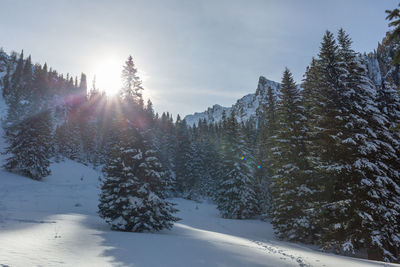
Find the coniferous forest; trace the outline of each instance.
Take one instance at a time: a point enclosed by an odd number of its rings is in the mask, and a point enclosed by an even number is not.
[[[400,14],[398,8],[388,12],[387,18],[392,28],[374,52],[367,54],[354,51],[351,36],[342,29],[337,32],[326,31],[321,39],[318,53],[310,56],[310,62],[303,77],[294,77],[289,68],[282,70],[282,77],[277,87],[265,86],[254,117],[244,120],[236,110],[224,111],[220,120],[214,122],[204,118],[190,125],[180,114],[174,117],[168,112],[159,114],[154,111],[152,102],[143,98],[144,87],[133,57],[129,56],[122,65],[121,76],[123,86],[117,96],[109,96],[97,88],[96,81],[87,81],[85,73],[78,77],[61,74],[46,65],[35,64],[25,51],[9,53],[0,50],[0,72],[4,72],[0,85],[8,111],[2,123],[6,143],[4,168],[10,172],[19,174],[40,181],[51,173],[50,164],[68,159],[102,170],[101,185],[98,203],[98,215],[114,230],[130,232],[153,232],[172,228],[175,222],[179,222],[178,209],[171,198],[179,197],[200,202],[208,200],[216,204],[222,218],[231,219],[257,219],[271,222],[277,239],[315,245],[326,251],[346,255],[367,255],[368,259],[400,263],[400,29]],[[383,76],[377,78],[373,62],[378,64]]]

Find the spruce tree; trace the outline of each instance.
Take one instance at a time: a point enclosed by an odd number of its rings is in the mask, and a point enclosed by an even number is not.
[[[307,102],[307,118],[310,126],[309,137],[310,161],[318,179],[314,179],[317,190],[312,199],[314,210],[314,222],[323,247],[341,252],[354,253],[355,250],[367,249],[370,258],[392,260],[396,257],[397,231],[392,231],[393,222],[387,214],[397,214],[398,212],[393,204],[396,200],[396,194],[389,197],[390,201],[385,201],[393,185],[388,166],[383,159],[387,157],[387,152],[381,152],[390,148],[390,143],[379,135],[385,131],[386,116],[379,109],[376,102],[376,89],[367,75],[367,71],[362,59],[351,48],[351,40],[344,31],[339,30],[337,45],[331,33],[325,34],[321,47],[319,58],[313,61],[311,66],[307,71],[303,86]]]
[[[216,139],[214,128],[213,124],[207,124],[207,121],[204,119],[199,122],[198,133],[195,142],[198,149],[198,154],[200,166],[197,173],[201,174],[199,186],[199,190],[201,195],[214,198],[218,180],[220,177],[219,173],[221,164],[220,163],[220,156],[218,148],[219,145]]]
[[[117,142],[114,146],[104,169],[105,179],[101,188],[102,192],[100,197],[99,212],[100,216],[106,220],[114,230],[141,232],[144,231],[157,231],[166,228],[168,229],[172,227],[174,221],[179,220],[171,214],[177,211],[172,204],[164,199],[165,183],[160,163],[155,155],[155,151],[151,144],[151,140],[138,129],[129,125],[122,129]],[[116,127],[120,127],[126,123],[120,120]]]
[[[233,111],[225,123],[224,135],[222,143],[223,151],[223,171],[220,183],[217,192],[217,207],[224,218],[247,219],[259,213],[256,197],[254,190],[254,182],[249,165],[246,161],[245,146],[244,148],[243,137],[240,127],[235,117],[235,113]]]
[[[344,31],[340,30],[338,36],[339,50],[338,48],[339,66],[345,71],[340,78],[342,83],[340,92],[342,116],[337,116],[338,121],[337,134],[338,147],[335,152],[337,156],[333,172],[337,174],[336,181],[332,184],[334,192],[327,207],[325,216],[323,241],[325,245],[334,247],[338,250],[350,251],[367,248],[371,258],[375,252],[369,249],[376,247],[381,251],[385,252],[385,247],[378,243],[377,237],[385,234],[381,224],[377,223],[382,217],[377,210],[391,208],[375,199],[376,193],[384,198],[386,187],[380,180],[387,167],[381,165],[380,147],[387,145],[377,135],[383,127],[384,116],[377,107],[376,100],[376,91],[372,82],[368,77],[366,68],[362,60],[351,48],[351,40]]]
[[[367,212],[372,216],[373,221],[369,222],[372,232],[370,239],[368,239],[368,258],[376,260],[382,260],[394,262],[400,262],[400,206],[397,204],[400,203],[400,132],[396,129],[400,121],[400,99],[397,92],[390,82],[383,81],[381,86],[378,89],[377,101],[378,107],[383,117],[382,121],[378,124],[377,133],[379,141],[379,151],[372,156],[377,156],[377,164],[380,171],[372,185],[368,182],[371,186],[368,194],[369,198],[367,203],[370,208]]]
[[[11,64],[7,64],[7,69],[6,73],[3,78],[2,84],[3,88],[2,95],[4,99],[6,99],[10,93],[11,89],[10,81],[11,75]]]
[[[138,77],[138,72],[133,60],[132,56],[129,56],[123,67],[122,76],[123,85],[123,89],[121,91],[121,95],[123,98],[130,99],[135,103],[142,107],[144,106],[142,94],[143,89],[142,82],[139,76]]]
[[[79,126],[75,118],[71,118],[65,122],[61,125],[56,128],[55,137],[56,151],[63,156],[72,160],[82,160],[82,155],[81,136]]]
[[[168,172],[171,179],[168,190],[171,195],[175,193],[176,189],[176,178],[174,170],[175,166],[175,150],[176,140],[175,136],[174,125],[172,121],[167,116],[164,112],[159,120],[157,117],[154,133],[155,131],[155,137],[158,144],[159,158],[166,172]]]
[[[81,73],[80,81],[79,85],[79,89],[82,94],[86,95],[87,93],[87,79],[85,74],[83,73]],[[73,86],[73,82],[71,82],[71,87]],[[73,78],[71,77],[71,81],[74,81],[72,80]]]
[[[400,40],[400,9],[396,8],[392,10],[386,10],[387,15],[386,19],[390,21],[389,23],[389,27],[394,27],[390,33],[389,32],[389,37],[388,41],[391,42],[395,42],[393,43],[399,44]],[[393,58],[392,64],[399,64],[400,62],[400,51],[397,47],[397,50]]]
[[[29,114],[31,113],[30,106],[32,103],[30,96],[30,89],[32,89],[28,86],[32,83],[31,66],[29,59],[25,65],[23,55],[23,51],[22,51],[17,62],[14,72],[12,73],[7,94],[5,100],[8,105],[8,111],[5,126],[13,124],[25,118]],[[23,67],[26,66],[26,69]]]
[[[306,158],[307,154],[304,139],[306,134],[304,110],[301,95],[297,87],[289,70],[285,69],[283,75],[277,110],[278,123],[276,132],[270,137],[271,141],[268,148],[269,154],[269,164],[271,172],[270,192],[271,196],[270,212],[273,224],[277,234],[281,238],[299,241],[309,241],[310,237],[310,225],[308,216],[306,211],[310,208],[309,193],[311,191],[307,175],[308,168],[308,163]]]
[[[318,178],[315,182],[315,189],[310,197],[310,201],[313,208],[309,210],[313,223],[312,228],[316,239],[321,239],[322,232],[329,233],[328,227],[324,224],[331,219],[335,219],[335,214],[329,212],[329,207],[335,196],[335,185],[340,177],[340,170],[344,169],[345,163],[342,155],[347,153],[339,150],[344,148],[341,143],[342,137],[346,127],[343,120],[345,112],[342,107],[344,99],[342,94],[343,90],[343,83],[341,79],[345,71],[340,64],[337,45],[333,34],[327,31],[323,38],[320,51],[318,58],[314,59],[306,72],[305,79],[302,86],[304,89],[303,94],[305,105],[308,128],[307,141],[307,149],[310,153],[307,158],[313,171],[309,175],[309,179]]]
[[[99,208],[99,214],[114,230],[139,232],[146,231],[157,231],[165,228],[169,229],[178,218],[174,217],[173,213],[177,211],[172,204],[165,199],[169,179],[158,158],[159,154],[151,126],[154,119],[153,114],[144,109],[141,96],[133,85],[135,80],[130,74],[136,75],[136,70],[129,74],[124,68],[123,75],[125,87],[122,88],[121,96],[118,100],[121,107],[114,120],[113,128],[115,135],[114,144],[103,171],[105,176],[101,189]],[[131,56],[127,63],[128,70],[134,65]]]
[[[176,149],[174,159],[175,159],[174,168],[176,183],[177,190],[180,194],[188,196],[188,192],[189,193],[193,186],[194,182],[191,175],[191,167],[192,163],[191,161],[193,153],[191,143],[189,132],[187,125],[185,120],[181,120],[179,114],[175,125],[176,131]]]
[[[105,175],[105,179],[101,187],[101,191],[99,207],[99,214],[114,230],[131,231],[135,225],[133,221],[134,219],[132,214],[135,210],[134,203],[130,200],[138,189],[138,179],[134,176],[133,169],[138,165],[135,161],[136,158],[143,158],[140,150],[130,148],[134,146],[134,136],[128,133],[127,126],[122,129],[120,125],[124,125],[122,118],[114,122],[114,130],[118,132],[118,139],[114,140],[114,144],[110,153],[103,171]]]
[[[9,145],[4,153],[10,155],[4,166],[7,170],[18,173],[36,180],[39,180],[50,174],[49,167],[50,163],[49,159],[51,155],[52,147],[52,137],[51,133],[52,129],[50,112],[46,111],[27,118],[10,126],[7,130],[10,133],[7,137]]]
[[[271,175],[271,168],[268,156],[268,148],[272,146],[272,138],[276,132],[278,124],[276,110],[276,94],[272,88],[268,87],[266,96],[266,100],[262,101],[258,111],[260,115],[258,122],[258,131],[256,139],[256,146],[254,150],[255,159],[254,174],[256,186],[256,194],[258,202],[258,206],[260,207],[262,213],[266,213],[268,205],[269,205],[270,197],[268,193],[269,183],[269,179]]]
[[[195,136],[198,133],[193,133],[190,143],[188,154],[186,156],[184,168],[186,174],[184,183],[185,187],[184,197],[188,199],[198,200],[202,194],[203,179],[206,179],[202,161],[203,157],[203,152],[198,141],[197,141]],[[198,131],[194,125],[193,132]]]

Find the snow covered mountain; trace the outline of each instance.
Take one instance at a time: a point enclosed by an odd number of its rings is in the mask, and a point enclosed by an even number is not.
[[[217,104],[203,112],[197,113],[197,112],[191,115],[188,115],[184,118],[189,126],[197,125],[199,120],[204,120],[205,118],[208,123],[215,123],[221,121],[223,111],[225,111],[228,117],[232,110],[236,111],[235,112],[238,122],[247,121],[251,119],[256,119],[257,114],[257,110],[261,102],[266,99],[267,91],[270,86],[276,93],[279,88],[280,84],[276,82],[269,80],[262,76],[260,76],[257,88],[255,93],[246,95],[240,99],[231,107],[223,107]]]

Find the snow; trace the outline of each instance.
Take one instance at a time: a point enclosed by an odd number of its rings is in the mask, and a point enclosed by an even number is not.
[[[172,230],[167,230],[156,233],[131,233],[111,231],[106,223],[97,216],[97,205],[99,190],[99,172],[76,162],[66,160],[65,162],[53,163],[51,167],[52,174],[41,182],[36,181],[0,170],[0,264],[11,266],[148,266],[362,266],[383,266],[374,262],[323,253],[302,245],[278,241],[273,236],[273,229],[269,223],[256,220],[230,220],[220,218],[215,205],[206,202],[201,203],[180,199],[172,199],[180,211],[177,216],[183,219],[175,224]]]

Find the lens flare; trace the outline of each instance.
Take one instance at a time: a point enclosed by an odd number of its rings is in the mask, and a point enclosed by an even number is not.
[[[245,157],[243,156],[241,156],[241,160],[245,161],[243,160],[245,160]]]

